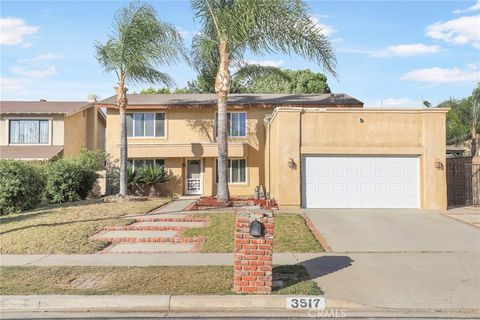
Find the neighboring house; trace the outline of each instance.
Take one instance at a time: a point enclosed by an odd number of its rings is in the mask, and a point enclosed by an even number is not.
[[[455,146],[449,145],[447,145],[446,148],[447,159],[448,158],[463,157],[466,151],[464,147]]]
[[[68,157],[77,155],[82,147],[92,150],[105,150],[105,131],[106,119],[104,113],[98,109],[90,102],[52,101],[39,100],[41,101],[0,101],[0,158],[39,161],[49,160],[58,156]]]
[[[297,95],[263,94],[230,94],[229,99],[229,189],[232,197],[252,196],[256,186],[263,185],[270,197],[275,198],[281,207],[330,208],[411,208],[440,209],[446,208],[445,151],[445,109],[364,109],[362,102],[344,94],[301,94]],[[173,178],[163,186],[165,192],[172,194],[208,196],[216,194],[216,159],[217,155],[216,130],[216,94],[176,94],[142,95],[128,95],[128,155],[130,165],[137,168],[150,163],[164,164]],[[107,107],[106,150],[114,159],[118,159],[120,148],[120,127],[119,112],[115,104],[115,96],[97,103],[98,107]]]

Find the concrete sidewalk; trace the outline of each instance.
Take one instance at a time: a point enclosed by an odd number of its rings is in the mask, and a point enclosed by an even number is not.
[[[233,253],[160,253],[142,254],[97,254],[75,255],[0,255],[0,266],[186,266],[233,265],[234,259]],[[273,255],[273,263],[285,265],[295,264],[324,255],[325,254],[285,253],[277,253]]]

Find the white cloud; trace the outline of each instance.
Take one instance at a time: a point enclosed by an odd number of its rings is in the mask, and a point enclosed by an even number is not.
[[[393,108],[417,108],[421,107],[422,101],[410,99],[411,98],[388,98],[378,101],[374,102],[366,107],[370,107]]]
[[[284,64],[284,60],[246,60],[245,62],[249,64],[255,64],[263,66],[279,67],[283,65]]]
[[[453,82],[476,81],[480,81],[480,74],[479,70],[474,70],[470,69],[466,70],[462,70],[456,67],[452,68],[446,68],[434,67],[432,68],[419,69],[408,72],[401,77],[402,80],[408,80],[425,82],[434,83],[449,83]]]
[[[28,70],[27,68],[23,67],[14,67],[11,69],[13,73],[30,78],[43,78],[51,76],[57,74],[57,71],[55,66],[51,65],[52,66],[49,66],[44,69]]]
[[[434,39],[441,40],[450,43],[459,45],[466,44],[470,44],[474,47],[480,49],[480,15],[475,16],[465,16],[444,22],[437,22],[427,27],[426,35]]]
[[[465,9],[458,9],[453,11],[453,13],[459,14],[462,13],[474,12],[480,10],[480,0],[478,0],[475,4]]]
[[[318,28],[322,30],[320,31],[326,36],[328,36],[335,32],[337,32],[336,31],[333,26],[321,23],[320,21],[321,15],[312,15],[310,18],[311,22]]]
[[[0,18],[0,45],[18,45],[23,43],[25,36],[32,35],[38,32],[39,27],[35,26],[30,26],[25,23],[23,19],[12,17],[8,17],[4,18]]]
[[[394,56],[405,57],[437,53],[440,51],[440,47],[436,45],[427,45],[418,43],[416,44],[403,44],[390,46],[382,50],[371,53],[370,56],[377,57],[389,57]]]
[[[2,92],[2,95],[9,92],[19,93],[24,91],[24,86],[29,80],[24,79],[20,79],[10,78],[0,77],[0,88]]]
[[[179,26],[175,26],[178,32],[183,38],[187,38],[191,33],[187,30]]]
[[[62,58],[60,55],[51,53],[46,53],[48,54],[44,54],[36,56],[32,58],[23,59],[19,59],[18,62],[29,63],[34,63],[44,61],[54,60]]]

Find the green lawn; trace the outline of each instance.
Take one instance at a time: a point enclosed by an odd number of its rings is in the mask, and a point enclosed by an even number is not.
[[[83,201],[60,205],[50,206],[18,214],[12,214],[0,217],[0,253],[5,254],[79,254],[94,253],[104,248],[109,243],[89,240],[89,237],[102,230],[105,226],[124,225],[131,223],[131,221],[119,218],[126,214],[138,214],[147,212],[171,200],[162,198],[145,201],[121,201],[108,203],[92,201]]]
[[[302,216],[295,214],[289,214],[281,213],[276,215],[274,237],[274,252],[322,252],[324,251],[307,226]],[[201,252],[233,252],[234,234],[234,213],[210,213],[208,214],[197,214],[197,216],[209,218],[209,225],[205,228],[198,228],[188,229],[182,232],[182,236],[201,236],[206,238],[201,247]]]
[[[118,294],[130,294],[134,295],[151,294],[161,295],[166,294],[174,295],[201,294],[232,294],[233,266],[192,266],[178,267],[165,266],[163,267],[1,267],[0,272],[0,295],[64,294],[105,295]],[[284,280],[285,288],[273,292],[277,294],[316,295],[322,293],[314,282],[310,280],[303,266],[297,265],[295,266],[275,266],[273,272],[274,280]]]

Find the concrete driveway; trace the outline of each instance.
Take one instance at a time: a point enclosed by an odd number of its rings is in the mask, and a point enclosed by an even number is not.
[[[309,209],[305,211],[317,229],[325,238],[332,251],[337,252],[457,252],[462,251],[473,252],[480,252],[479,229],[441,215],[437,213],[405,209]]]
[[[480,307],[480,229],[435,213],[416,210],[366,210],[354,209],[316,210],[305,210],[319,232],[323,235],[333,252],[320,257],[300,257],[312,277],[325,292],[327,300],[339,300],[374,308],[455,309],[477,312]]]

